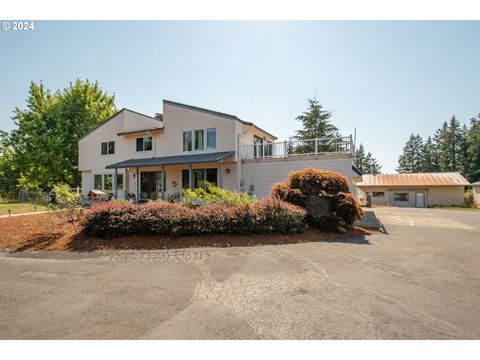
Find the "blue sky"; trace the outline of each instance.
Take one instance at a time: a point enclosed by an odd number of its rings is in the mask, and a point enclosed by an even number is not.
[[[357,127],[357,142],[363,142],[383,166],[383,172],[393,172],[402,148],[411,131],[426,137],[454,114],[464,123],[480,111],[480,22],[408,22],[328,21],[306,22],[182,22],[86,21],[82,22],[44,21],[35,23],[35,30],[27,32],[0,31],[0,55],[1,77],[0,98],[0,129],[10,130],[15,126],[10,119],[15,106],[24,107],[29,82],[42,80],[48,88],[57,89],[78,78],[99,81],[105,91],[115,93],[117,108],[127,107],[148,114],[162,111],[162,98],[234,114],[275,134],[282,140],[293,134],[301,126],[295,119],[306,107],[308,98],[315,94],[325,108],[333,111],[333,123],[347,136]]]

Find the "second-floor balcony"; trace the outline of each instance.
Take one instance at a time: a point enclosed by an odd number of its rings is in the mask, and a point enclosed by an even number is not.
[[[335,153],[353,154],[353,145],[352,136],[347,137],[329,138],[322,138],[303,140],[292,140],[280,142],[270,143],[265,142],[256,144],[248,144],[243,147],[242,159],[245,160],[269,158],[281,158],[297,156],[304,156],[325,155]]]

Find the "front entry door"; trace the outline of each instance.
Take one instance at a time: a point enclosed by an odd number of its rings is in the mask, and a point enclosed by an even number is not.
[[[423,192],[419,192],[421,193],[416,193],[416,207],[419,208],[424,208],[425,206],[425,197]]]

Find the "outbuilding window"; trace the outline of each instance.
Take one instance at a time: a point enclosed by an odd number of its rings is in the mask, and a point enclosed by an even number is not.
[[[385,195],[385,193],[383,192],[373,192],[372,196],[376,198],[383,198]]]
[[[394,193],[394,201],[399,201],[404,202],[409,201],[409,193],[403,192],[401,193]]]

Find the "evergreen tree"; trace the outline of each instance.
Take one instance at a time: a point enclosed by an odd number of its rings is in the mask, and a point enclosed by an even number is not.
[[[378,163],[376,159],[374,158],[370,152],[368,152],[365,158],[366,168],[366,173],[369,174],[375,175],[380,173],[381,167]]]
[[[438,171],[443,172],[448,171],[448,155],[447,157],[448,149],[448,133],[449,131],[448,124],[445,120],[441,128],[437,129],[434,136],[434,143],[436,148],[438,160]]]
[[[456,117],[452,116],[449,123],[446,138],[445,136],[446,143],[443,148],[444,148],[445,153],[443,154],[445,161],[446,168],[445,171],[455,172],[461,170],[461,163],[460,150],[462,139],[462,134],[460,124]]]
[[[399,158],[399,164],[396,170],[401,173],[415,173],[420,172],[421,168],[422,160],[422,146],[423,142],[421,136],[417,134],[418,135],[411,134],[410,138],[405,145],[403,149],[403,154]]]
[[[302,122],[303,129],[297,130],[295,138],[298,140],[302,140],[329,137],[338,137],[339,135],[337,127],[330,123],[330,119],[332,115],[331,111],[324,110],[323,107],[315,97],[308,100],[309,104],[308,109],[296,118],[296,120]]]
[[[438,157],[438,153],[435,145],[433,142],[431,137],[429,136],[426,141],[422,144],[421,153],[421,159],[420,172],[435,172],[439,171]]]
[[[366,174],[366,165],[365,158],[366,156],[364,147],[362,143],[361,142],[355,152],[354,163],[357,168],[361,173]]]
[[[364,174],[371,174],[375,175],[380,173],[382,166],[378,164],[377,160],[373,156],[370,151],[365,155],[365,149],[361,142],[359,146],[355,152],[354,163],[358,170]]]
[[[475,118],[470,119],[470,126],[466,133],[465,140],[467,148],[467,160],[465,168],[465,176],[467,176],[468,180],[472,182],[480,181],[480,114]]]

